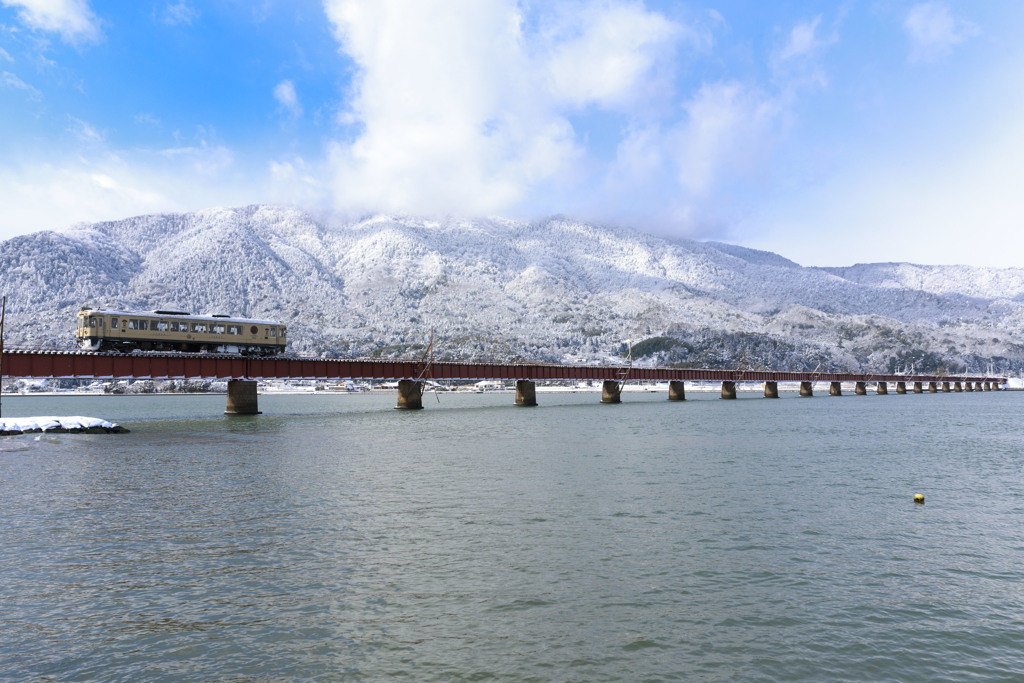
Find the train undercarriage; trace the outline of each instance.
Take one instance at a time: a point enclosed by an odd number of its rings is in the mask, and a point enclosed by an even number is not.
[[[107,339],[101,339],[81,338],[78,347],[85,351],[128,353],[135,351],[149,351],[232,354],[263,357],[277,355],[283,352],[282,348],[278,346],[248,344],[223,344],[136,340],[115,341]]]

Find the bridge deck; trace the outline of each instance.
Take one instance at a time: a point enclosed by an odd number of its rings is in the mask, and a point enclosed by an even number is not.
[[[41,378],[233,379],[410,380],[427,378],[437,380],[529,380],[533,381],[622,380],[627,370],[626,366],[529,363],[506,363],[389,361],[366,359],[317,359],[288,356],[265,358],[202,354],[146,353],[122,354],[36,349],[5,349],[2,356],[2,373],[8,377]],[[629,381],[742,381],[763,382],[807,381],[820,382],[1005,382],[1006,378],[977,375],[904,375],[865,373],[793,372],[633,366],[628,371]]]

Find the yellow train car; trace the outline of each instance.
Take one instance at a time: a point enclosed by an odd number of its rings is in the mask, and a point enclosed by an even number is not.
[[[137,350],[227,353],[264,356],[284,353],[287,341],[286,327],[275,321],[241,318],[218,315],[191,315],[185,312],[171,311],[135,312],[84,308],[78,311],[76,337],[80,348],[93,351],[117,351],[128,352]]]

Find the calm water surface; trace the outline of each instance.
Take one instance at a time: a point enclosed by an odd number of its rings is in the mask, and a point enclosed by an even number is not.
[[[720,400],[692,393],[684,404],[668,403],[664,394],[625,394],[621,406],[600,405],[596,394],[539,394],[540,408],[514,408],[512,394],[425,396],[425,411],[398,412],[393,394],[260,396],[260,417],[224,417],[224,396],[56,397],[3,398],[3,415],[74,414],[107,418],[133,429],[125,435],[30,435],[0,439],[0,678],[7,680],[565,680],[1019,680],[1024,677],[1024,443],[1023,392],[887,396]]]

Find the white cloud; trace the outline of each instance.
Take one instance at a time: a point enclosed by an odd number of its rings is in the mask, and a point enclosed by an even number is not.
[[[153,161],[159,165],[173,165],[189,176],[200,176],[204,178],[204,182],[216,181],[224,183],[226,173],[233,168],[236,156],[230,148],[219,142],[216,130],[211,127],[199,126],[190,140],[176,130],[175,137],[181,144],[176,147],[161,149],[154,152],[123,152],[126,156],[154,155]],[[213,182],[211,187],[217,184]]]
[[[553,95],[579,107],[595,103],[603,106],[621,108],[637,103],[637,89],[645,85],[648,75],[654,73],[659,65],[671,64],[677,40],[687,32],[661,15],[646,11],[638,4],[573,6],[570,12],[560,18],[559,25],[547,38],[554,44],[547,66],[552,78]]]
[[[99,145],[105,142],[105,136],[99,130],[89,123],[73,117],[69,117],[71,124],[67,131],[71,133],[81,142],[90,147]]]
[[[276,85],[273,91],[274,96],[277,101],[295,117],[301,116],[302,112],[302,107],[298,100],[294,84],[289,80],[284,80]]]
[[[759,168],[770,150],[771,139],[781,113],[779,101],[733,82],[704,85],[685,106],[689,118],[675,133],[676,143],[673,148],[679,163],[678,175],[681,186],[696,196],[705,196],[711,192],[717,180],[728,175],[746,175]]]
[[[748,246],[773,250],[806,265],[851,265],[858,262],[903,261],[931,264],[968,264],[1001,267],[1020,267],[1020,254],[1024,252],[1024,196],[1016,189],[1024,172],[1024,130],[1009,131],[998,126],[989,139],[972,139],[977,147],[953,162],[943,155],[909,162],[905,168],[892,164],[865,163],[846,170],[818,186],[803,188],[799,197],[783,196],[781,204],[766,210],[760,218],[767,230],[760,241],[748,240]]]
[[[149,125],[152,126],[161,126],[161,120],[149,112],[141,112],[135,115],[134,119],[136,123]]]
[[[101,34],[99,21],[90,8],[87,0],[0,0],[4,6],[19,8],[19,15],[22,21],[34,29],[59,33],[67,41],[73,43],[98,41]]]
[[[191,25],[193,21],[200,16],[200,12],[183,0],[179,0],[177,3],[166,5],[163,22],[173,26],[178,25]]]
[[[771,64],[776,81],[791,89],[803,86],[811,86],[824,87],[828,85],[828,78],[820,63],[824,49],[838,41],[838,32],[834,29],[822,36],[821,28],[822,16],[820,15],[811,20],[798,23],[791,29],[784,45],[771,56]]]
[[[176,207],[174,200],[152,189],[156,184],[143,179],[145,174],[136,168],[128,168],[115,163],[107,163],[101,168],[78,161],[70,161],[60,166],[45,164],[0,170],[0,198],[5,208],[4,226],[15,226],[18,233],[47,229],[61,229],[79,222],[91,222],[172,209]]]
[[[791,31],[788,41],[778,55],[778,61],[785,61],[797,57],[808,55],[812,53],[825,43],[817,38],[816,33],[821,20],[820,15],[813,20],[797,24]]]
[[[904,27],[910,37],[911,45],[910,61],[915,63],[932,62],[949,53],[954,46],[978,34],[980,29],[972,23],[954,18],[946,5],[934,2],[926,2],[914,6],[908,14],[904,22]]]
[[[692,225],[691,215],[686,210],[690,203],[690,196],[681,190],[678,184],[674,153],[666,144],[666,134],[657,124],[639,126],[627,131],[617,148],[615,161],[608,167],[603,184],[597,191],[588,193],[572,211],[582,217],[602,221],[616,221],[635,225],[638,218],[654,222],[643,226],[648,229],[670,224]]]
[[[209,178],[217,178],[234,165],[234,153],[227,147],[220,145],[209,145],[204,141],[198,146],[181,147],[166,149],[159,152],[160,156],[180,164],[186,164],[191,175],[197,175]]]
[[[1024,106],[1024,92],[1005,88],[1018,74],[1020,60],[1009,60],[986,78],[976,78],[970,86],[956,89],[957,104],[949,105],[950,115],[941,125],[920,135],[902,133],[877,140],[877,136],[855,136],[849,153],[813,183],[777,187],[763,205],[753,230],[762,233],[759,240],[746,239],[748,246],[771,249],[806,265],[850,265],[857,262],[902,261],[931,264],[958,263],[999,267],[1019,267],[1024,247],[1024,195],[1018,190],[1024,174],[1024,121],[1018,114]]]
[[[60,229],[76,223],[117,219],[127,216],[158,212],[193,210],[222,205],[241,205],[266,201],[266,178],[259,175],[234,174],[235,153],[224,145],[209,141],[213,133],[204,129],[197,130],[195,144],[162,150],[114,149],[94,127],[83,121],[73,118],[62,147],[34,156],[34,160],[45,156],[46,162],[30,161],[0,165],[0,203],[4,208],[0,229],[0,239],[41,229]]]
[[[323,169],[314,167],[299,156],[288,160],[273,160],[269,165],[268,201],[279,203],[295,204],[308,207],[323,208],[327,189],[321,180],[323,176]]]
[[[6,71],[0,73],[0,83],[5,87],[23,91],[30,100],[34,101],[38,101],[42,99],[42,94],[39,90],[23,81],[16,75]]]
[[[778,139],[785,126],[786,105],[784,100],[753,87],[732,81],[705,84],[682,105],[684,116],[673,122],[632,127],[626,132],[617,147],[615,160],[608,166],[600,191],[588,193],[574,211],[582,216],[598,220],[615,220],[651,231],[721,238],[720,231],[749,209],[743,203],[744,190],[749,186],[763,184]]]
[[[350,107],[341,120],[352,127],[353,139],[334,143],[330,160],[336,172],[334,187],[341,208],[361,210],[490,213],[522,208],[551,185],[570,186],[582,176],[584,152],[568,116],[586,106],[627,110],[635,99],[659,90],[677,42],[688,34],[683,28],[631,1],[576,5],[575,23],[567,23],[570,12],[538,14],[539,29],[528,31],[524,8],[513,0],[433,0],[411,3],[394,0],[326,0],[325,8],[342,48],[359,66]]]
[[[197,210],[213,206],[228,206],[277,201],[287,202],[303,200],[306,196],[279,191],[276,195],[270,173],[235,174],[235,152],[222,145],[201,143],[194,146],[160,150],[113,150],[98,142],[48,155],[49,161],[0,166],[0,203],[4,208],[0,228],[0,239],[42,229],[60,229],[76,223],[118,219],[128,216],[159,212]],[[319,175],[313,171],[306,171],[311,176]]]

